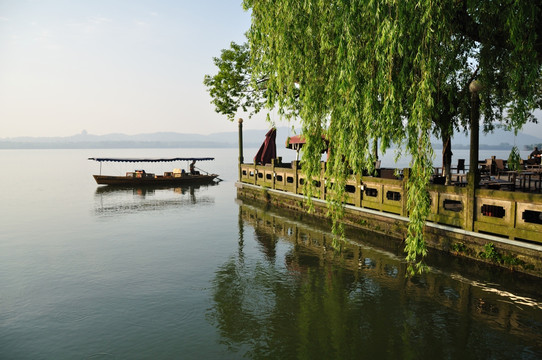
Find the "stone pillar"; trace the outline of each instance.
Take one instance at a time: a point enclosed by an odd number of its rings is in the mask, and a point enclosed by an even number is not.
[[[298,194],[298,190],[299,184],[298,185],[299,179],[298,168],[299,160],[297,160],[292,162],[292,169],[294,173],[294,193]]]
[[[465,209],[464,229],[470,231],[474,231],[474,226],[476,211],[476,196],[475,198],[477,183],[477,177],[475,172],[468,171],[470,172],[467,175],[467,197],[464,211]]]
[[[324,200],[326,199],[326,179],[325,175],[326,169],[326,162],[321,162],[320,179],[319,179],[321,183],[321,199]]]
[[[407,217],[409,216],[408,211],[407,205],[408,197],[408,183],[410,175],[410,168],[404,168],[403,171],[402,193],[401,204],[401,215]]]

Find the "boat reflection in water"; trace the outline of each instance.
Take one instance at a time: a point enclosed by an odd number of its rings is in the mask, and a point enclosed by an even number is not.
[[[150,187],[115,187],[105,186],[97,188],[95,194],[95,213],[101,216],[114,215],[116,216],[123,213],[132,213],[142,211],[162,210],[169,207],[190,206],[207,206],[215,203],[214,197],[200,193],[211,186],[219,186],[218,182],[205,185],[192,185],[172,187],[158,187],[154,186]]]
[[[542,357],[542,298],[539,280],[519,277],[511,273],[468,263],[458,264],[456,259],[429,258],[430,271],[421,276],[405,277],[407,266],[401,249],[397,244],[378,235],[365,233],[353,241],[336,240],[328,230],[304,215],[287,213],[244,204],[239,205],[239,238],[237,254],[219,268],[213,281],[213,303],[207,317],[219,330],[221,342],[240,357],[261,358],[360,358],[419,359],[458,358],[512,358],[533,359]],[[386,244],[379,248],[370,244]]]

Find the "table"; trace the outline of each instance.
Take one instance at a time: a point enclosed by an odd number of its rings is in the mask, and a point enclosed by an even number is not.
[[[518,171],[512,170],[509,170],[505,171],[500,171],[497,176],[499,180],[500,179],[502,173],[503,174],[507,176],[507,181],[511,181],[515,182],[516,178],[518,174]]]
[[[525,190],[531,191],[531,186],[532,178],[535,177],[534,182],[534,190],[536,191],[540,191],[541,189],[542,175],[542,170],[541,172],[539,168],[535,170],[531,171],[520,171],[518,175],[519,177],[520,187]],[[538,177],[538,179],[535,178]]]
[[[486,187],[489,189],[495,189],[499,190],[503,187],[508,187],[511,191],[515,191],[515,182],[503,180],[504,179],[494,178],[490,178],[492,179],[488,179],[480,181],[480,186]]]
[[[452,180],[452,182],[456,184],[457,185],[462,186],[467,184],[467,173],[454,173],[456,174],[451,174]],[[453,180],[455,177],[455,181]]]

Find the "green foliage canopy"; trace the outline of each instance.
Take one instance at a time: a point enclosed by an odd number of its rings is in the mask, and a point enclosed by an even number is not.
[[[251,10],[252,24],[248,34],[251,53],[253,78],[267,77],[267,104],[280,110],[292,108],[299,101],[299,116],[307,143],[304,149],[304,170],[309,177],[320,172],[321,135],[326,131],[330,144],[330,155],[326,170],[327,175],[334,182],[335,206],[341,202],[345,182],[350,169],[358,173],[372,166],[375,159],[372,147],[379,140],[383,152],[395,143],[412,155],[411,169],[408,181],[408,205],[410,221],[406,243],[407,260],[417,266],[412,270],[422,270],[423,264],[420,260],[427,253],[422,230],[430,207],[426,188],[432,173],[433,152],[430,137],[434,120],[448,114],[467,120],[469,112],[468,83],[476,77],[482,84],[481,107],[485,121],[504,120],[509,127],[517,129],[531,119],[531,113],[540,103],[542,44],[541,6],[539,2],[503,0],[441,0],[398,1],[390,0],[244,0],[244,7]]]
[[[212,58],[218,69],[218,73],[213,76],[209,75],[205,75],[204,80],[204,85],[206,85],[211,96],[216,112],[226,115],[230,121],[233,121],[237,111],[241,110],[245,112],[249,112],[249,116],[260,111],[265,102],[265,90],[261,85],[262,81],[252,81],[251,74],[251,59],[248,44],[244,44],[240,45],[232,42],[229,49],[222,50],[220,57]]]

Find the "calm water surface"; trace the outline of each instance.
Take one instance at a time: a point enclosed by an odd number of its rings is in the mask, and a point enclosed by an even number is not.
[[[395,243],[369,234],[356,234],[345,243],[338,242],[323,228],[300,215],[287,214],[236,201],[235,186],[237,149],[177,149],[131,150],[1,150],[0,165],[3,175],[0,181],[0,359],[131,359],[154,358],[213,359],[263,358],[388,359],[542,359],[542,303],[541,282],[470,263],[434,256],[430,259],[431,271],[420,278],[404,279],[405,265]],[[85,160],[94,156],[215,156],[217,161],[198,164],[202,169],[218,173],[224,181],[215,186],[146,190],[119,189],[112,191],[97,186],[90,175],[99,172],[99,164]],[[133,166],[104,164],[102,173],[117,173],[134,170]],[[157,173],[170,170],[171,164],[158,169],[153,165],[146,168]],[[244,157],[249,158],[257,149],[248,149]]]

